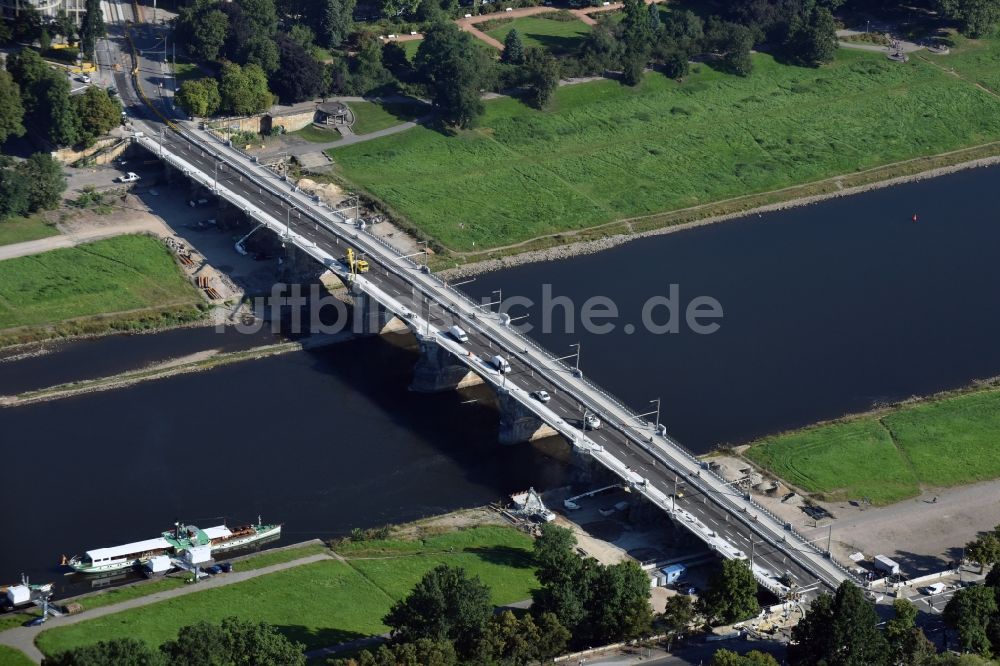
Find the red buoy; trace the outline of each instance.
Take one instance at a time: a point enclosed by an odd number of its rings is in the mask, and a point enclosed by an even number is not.
[[[913,214],[912,219],[913,223],[914,222],[918,221],[918,216],[917,214]]]

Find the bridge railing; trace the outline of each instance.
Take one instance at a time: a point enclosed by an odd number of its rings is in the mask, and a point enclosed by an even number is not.
[[[677,469],[654,447],[647,446],[656,439],[639,437],[628,423],[622,423],[618,428],[626,438],[640,446],[676,474],[683,475],[682,471]],[[571,375],[575,370],[531,338],[514,328],[506,327],[526,348],[530,347],[550,364],[555,364]],[[600,395],[632,419],[642,419],[636,411],[630,408],[621,400],[606,390],[590,381],[586,376],[577,375],[576,379],[583,382],[591,391]],[[411,269],[420,270],[420,266],[383,238],[365,229],[355,229],[355,233],[363,234],[367,239],[380,245],[408,265]],[[448,283],[432,272],[426,276],[474,310],[480,305],[466,294]],[[664,436],[665,442],[701,469],[703,464],[692,452],[669,436]],[[305,214],[315,222],[337,235],[344,235],[343,228],[330,227],[330,221],[315,214],[310,207],[305,207]],[[757,511],[766,515],[781,527],[787,523],[751,498],[745,495],[741,497]],[[296,195],[307,200],[311,206],[328,207],[320,201],[308,197],[294,188],[290,193],[271,191],[273,195],[286,200]],[[227,147],[250,159],[264,175],[282,182],[281,178],[236,147],[230,145]],[[822,556],[824,551],[793,529],[786,531],[799,542]],[[433,297],[416,282],[402,275],[407,283],[426,297]],[[539,367],[528,358],[520,358],[522,362],[544,375],[551,369]],[[853,573],[831,558],[827,559],[850,579],[857,580]],[[728,481],[709,468],[707,472],[721,483],[728,485]],[[588,407],[599,413],[605,412],[596,408],[581,396],[575,396]],[[329,216],[340,219],[342,225],[344,218],[335,211],[331,210]],[[474,319],[477,328],[489,337],[489,332]],[[752,529],[748,520],[737,511],[736,515]],[[237,164],[236,169],[249,177],[253,176]],[[560,380],[558,384],[568,392],[573,392]],[[771,539],[767,539],[776,549],[781,547]],[[182,134],[186,140],[197,146],[190,138]],[[713,501],[720,503],[719,498],[712,497]],[[705,493],[713,492],[700,489]]]

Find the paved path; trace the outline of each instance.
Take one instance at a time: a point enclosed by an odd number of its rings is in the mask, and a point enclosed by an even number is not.
[[[229,585],[283,570],[332,558],[329,554],[321,553],[249,571],[235,571],[228,574],[212,577],[193,585],[187,585],[83,612],[74,616],[52,617],[41,627],[17,627],[0,633],[0,643],[20,650],[36,663],[41,663],[43,656],[34,643],[39,633],[50,628],[66,626],[135,608],[205,590]]]
[[[166,232],[163,225],[153,220],[134,220],[132,221],[81,230],[31,241],[0,246],[0,260],[32,255],[49,251],[55,249],[72,247],[84,243],[126,234],[145,233],[152,233],[162,237]]]

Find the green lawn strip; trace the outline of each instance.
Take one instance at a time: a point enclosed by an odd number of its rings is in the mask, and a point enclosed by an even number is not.
[[[173,65],[173,72],[178,85],[188,80],[198,79],[206,77],[210,77],[201,70],[196,64],[180,62]]]
[[[746,456],[788,482],[830,501],[869,497],[874,504],[886,504],[916,495],[919,491],[919,481],[894,445],[889,432],[874,418],[858,419],[811,428],[760,441],[747,450]]]
[[[502,604],[527,598],[536,583],[530,559],[531,539],[525,535],[507,527],[477,527],[415,541],[373,541],[338,545],[337,552],[350,559],[350,565],[334,560],[304,565],[223,587],[201,591],[138,608],[41,632],[36,643],[49,656],[72,647],[129,635],[156,645],[174,636],[180,627],[201,620],[214,622],[233,613],[249,620],[262,620],[277,626],[284,634],[312,649],[387,631],[381,621],[395,600],[405,596],[423,573],[442,562],[463,566],[491,586],[495,603]],[[290,551],[298,556],[322,550],[322,546],[312,545]],[[284,553],[263,553],[255,558],[276,557]],[[237,572],[248,567],[237,561]]]
[[[279,550],[270,550],[238,561],[234,563],[235,570],[240,571],[254,570],[303,558],[330,551],[327,547],[321,544],[309,544],[304,546]]]
[[[25,623],[39,616],[41,612],[28,613],[30,612],[17,612],[0,615],[0,632],[16,627],[21,626]]]
[[[919,494],[921,486],[942,487],[971,483],[1000,477],[1000,467],[995,434],[1000,427],[1000,390],[990,388],[896,408],[881,416],[863,416],[764,439],[751,445],[745,455],[783,479],[822,498],[833,500],[869,498],[876,504],[886,504]]]
[[[354,113],[356,119],[352,129],[355,134],[367,134],[413,120],[430,110],[422,104],[358,102],[349,102],[348,105]]]
[[[48,324],[83,316],[120,312],[199,301],[197,293],[180,272],[172,256],[160,240],[147,236],[122,236],[78,246],[0,262],[0,329],[22,326]]]
[[[34,666],[34,662],[30,659],[21,651],[5,645],[0,645],[0,665],[5,666]]]
[[[310,142],[321,143],[331,142],[340,140],[343,136],[336,130],[319,128],[308,124],[305,128],[289,133],[290,136],[298,137]]]
[[[986,390],[908,407],[884,417],[883,421],[893,434],[900,448],[910,461],[921,483],[930,486],[944,487],[981,481],[1000,477],[1000,461],[996,434],[1000,429],[1000,390]]]
[[[402,46],[408,60],[412,62],[423,40],[410,40],[398,43]]]
[[[0,221],[0,245],[5,245],[35,240],[60,234],[56,227],[38,215],[29,217],[16,217]]]
[[[440,564],[463,567],[469,573],[478,576],[492,591],[494,604],[503,605],[529,598],[531,590],[537,586],[531,554],[532,539],[509,527],[476,527],[417,541],[375,541],[338,545],[336,549],[351,565],[393,598],[403,598],[427,571]]]
[[[176,575],[155,580],[140,582],[130,585],[113,588],[90,596],[79,597],[72,600],[82,605],[85,610],[89,610],[117,603],[184,586],[184,579]]]
[[[562,87],[555,94],[550,111],[537,111],[509,97],[490,101],[476,128],[450,136],[422,126],[398,135],[338,148],[333,155],[344,178],[384,202],[407,221],[456,251],[483,250],[570,230],[581,230],[616,219],[652,215],[748,194],[769,191],[912,158],[981,144],[1000,138],[1000,99],[917,58],[902,66],[881,55],[841,49],[834,64],[815,70],[782,65],[763,53],[754,56],[755,70],[749,78],[733,77],[701,65],[681,84],[651,73],[634,89],[609,81]]]
[[[955,43],[949,55],[937,56],[930,53],[922,54],[931,62],[936,63],[945,68],[954,69],[956,73],[965,78],[985,86],[995,92],[1000,93],[1000,38],[992,38],[977,40],[972,40],[956,35],[951,38]]]
[[[590,32],[591,27],[579,20],[562,20],[541,14],[514,19],[488,31],[486,34],[503,43],[511,30],[516,29],[525,47],[539,47],[547,49],[555,55],[561,55],[574,51],[578,46],[582,38]]]
[[[217,622],[228,616],[237,615],[244,619],[271,623],[289,638],[306,644],[307,648],[316,648],[386,631],[380,620],[391,606],[391,600],[373,594],[369,583],[350,567],[338,561],[330,560],[296,567],[228,586],[206,590],[142,607],[42,632],[35,642],[44,653],[52,655],[73,647],[121,637],[135,637],[155,646],[174,637],[181,627],[201,620]]]

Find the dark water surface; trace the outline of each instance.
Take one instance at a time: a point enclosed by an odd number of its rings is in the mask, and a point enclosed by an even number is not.
[[[571,353],[570,343],[582,342],[582,370],[637,409],[662,396],[662,421],[684,444],[697,451],[872,407],[876,403],[961,386],[976,378],[1000,375],[1000,276],[1000,169],[974,170],[802,208],[637,241],[597,255],[531,265],[482,276],[465,288],[480,296],[501,287],[506,301],[519,294],[540,302],[543,282],[580,305],[591,295],[608,295],[621,312],[613,333],[601,335],[581,331],[531,334],[556,353]],[[546,489],[566,482],[564,467],[527,446],[496,446],[497,415],[484,394],[477,403],[459,392],[428,396],[407,391],[414,361],[411,337],[355,341],[136,385],[128,388],[0,411],[5,474],[0,486],[0,583],[13,581],[22,570],[37,580],[57,580],[63,594],[75,591],[56,569],[59,556],[154,536],[178,519],[210,526],[221,515],[233,522],[262,518],[285,523],[283,543],[345,534],[353,527],[369,527],[489,502],[530,485]],[[0,363],[0,395],[112,373],[208,348],[240,349],[273,341],[267,336],[222,336],[203,330],[60,344],[51,355]],[[721,329],[713,335],[647,333],[640,321],[644,301],[668,293],[670,284],[678,284],[682,308],[697,296],[712,296],[725,308]],[[537,304],[529,321],[541,321]]]
[[[60,555],[156,536],[178,519],[208,527],[223,515],[233,523],[257,519],[284,522],[282,543],[347,534],[353,527],[370,527],[487,503],[529,486],[550,487],[561,485],[564,469],[528,446],[502,447],[496,444],[497,414],[486,402],[467,404],[458,392],[424,396],[407,390],[416,352],[399,345],[413,338],[359,340],[140,384],[133,387],[0,411],[5,473],[0,490],[0,523],[3,527],[0,580],[13,582],[22,570],[37,580],[57,580],[62,593],[83,591],[62,577],[56,566]],[[159,336],[144,336],[151,345]]]
[[[869,408],[875,404],[967,385],[971,380],[1000,375],[1000,168],[972,170],[823,203],[636,241],[599,254],[523,266],[482,276],[464,288],[481,298],[500,287],[505,301],[518,294],[533,299],[535,308],[510,307],[512,318],[530,311],[529,323],[541,323],[542,283],[552,284],[552,294],[569,296],[578,308],[591,295],[606,295],[615,302],[621,315],[613,333],[601,335],[577,332],[529,333],[557,354],[572,354],[571,343],[582,342],[581,368],[595,381],[643,412],[651,399],[662,397],[662,419],[673,436],[697,452]],[[651,335],[640,326],[643,304],[649,297],[668,294],[669,284],[678,284],[682,306],[698,295],[714,296],[725,309],[719,332],[697,336],[682,325],[680,334]],[[622,329],[627,322],[637,327],[631,336]],[[666,310],[659,310],[657,320],[666,320]]]

